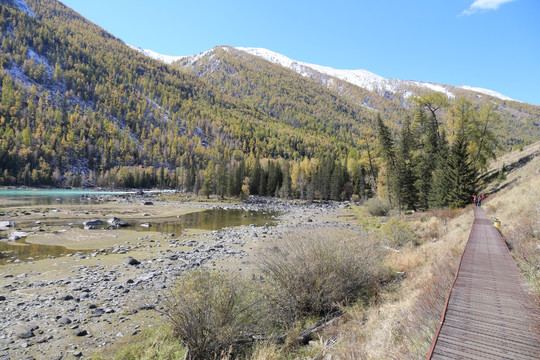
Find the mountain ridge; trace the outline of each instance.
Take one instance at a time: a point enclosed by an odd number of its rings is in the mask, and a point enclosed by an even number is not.
[[[335,170],[339,188],[346,184],[343,169],[370,169],[370,175],[356,176],[353,183],[364,189],[363,181],[367,179],[374,185],[379,161],[374,123],[378,113],[396,134],[417,107],[411,96],[430,95],[430,88],[407,83],[398,93],[372,91],[304,66],[307,76],[236,48],[221,46],[191,57],[182,57],[168,65],[163,62],[177,58],[162,58],[160,62],[128,46],[120,39],[89,21],[57,0],[27,0],[21,10],[22,0],[0,0],[1,70],[2,95],[0,102],[0,183],[7,185],[73,185],[87,184],[110,187],[170,187],[197,192],[206,184],[206,192],[240,194],[247,180],[251,194],[277,194],[276,182],[265,185],[266,179],[260,178],[258,165],[287,180],[310,163],[310,169],[320,168],[325,179]],[[448,87],[459,98],[463,97],[477,108],[494,103],[501,115],[499,124],[492,124],[504,151],[536,141],[540,135],[540,107],[514,102],[507,102],[463,89]],[[216,174],[228,178],[229,184],[211,184]],[[451,106],[438,110],[438,118],[444,123]],[[318,192],[321,198],[329,197],[327,188]],[[306,184],[302,183],[300,196],[305,197]],[[342,190],[335,189],[333,198],[339,198]],[[366,72],[376,81],[381,79]]]
[[[379,93],[383,93],[387,91],[394,93],[403,91],[405,99],[411,95],[400,88],[404,86],[410,86],[423,87],[435,91],[442,92],[450,98],[456,96],[452,93],[451,88],[457,88],[475,92],[508,101],[520,101],[509,97],[493,90],[467,85],[460,85],[456,86],[452,85],[421,81],[386,78],[364,69],[336,69],[332,67],[308,63],[292,59],[284,55],[264,48],[246,47],[232,47],[235,49],[254,55],[271,62],[293,70],[303,76],[308,77],[310,70],[318,72],[350,83],[363,88],[369,91],[375,91]],[[214,50],[211,49],[195,55],[173,56],[160,54],[151,50],[138,48],[140,47],[129,45],[131,47],[152,58],[171,64],[177,61],[189,59],[194,62]]]

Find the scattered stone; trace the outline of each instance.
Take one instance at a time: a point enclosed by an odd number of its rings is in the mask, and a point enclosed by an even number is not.
[[[128,259],[123,262],[126,265],[139,265],[140,263],[140,261],[132,257],[128,257]]]
[[[101,220],[90,220],[83,222],[83,225],[86,226],[99,226],[104,225],[104,222]]]
[[[0,230],[8,230],[8,229],[16,226],[16,223],[12,221],[0,221]]]
[[[2,347],[17,359],[22,359],[34,350],[39,353],[36,358],[54,358],[60,351],[41,353],[42,349],[57,349],[60,342],[63,347],[63,358],[72,358],[75,351],[88,352],[91,346],[106,347],[116,343],[117,339],[139,333],[138,327],[132,327],[139,317],[131,315],[138,313],[141,317],[153,315],[142,310],[163,309],[158,305],[134,305],[133,298],[123,294],[131,289],[131,293],[157,292],[157,288],[168,286],[170,281],[197,266],[212,264],[219,266],[219,259],[234,257],[240,262],[248,256],[241,246],[250,247],[249,241],[256,236],[260,238],[275,236],[282,237],[285,229],[305,226],[314,229],[341,225],[318,220],[328,210],[338,209],[341,205],[329,202],[312,204],[289,202],[281,202],[250,197],[246,202],[239,204],[226,204],[229,208],[251,213],[258,210],[276,211],[275,219],[284,219],[276,227],[252,225],[228,227],[210,232],[182,232],[176,235],[167,231],[157,235],[143,232],[126,242],[111,245],[92,252],[74,254],[70,261],[79,261],[80,256],[101,258],[108,255],[126,254],[123,260],[91,264],[84,261],[77,263],[60,277],[37,281],[33,278],[36,274],[27,270],[26,277],[0,275],[0,279],[12,277],[0,291],[0,307],[8,307],[0,311],[2,322],[0,329],[0,358],[2,358]],[[28,340],[18,340],[19,333],[31,329],[27,324],[39,323],[40,329],[31,332],[36,336]],[[86,214],[87,219],[94,217],[106,220],[112,217],[105,211]],[[131,259],[138,267],[127,266],[124,261],[129,261],[128,255],[141,256],[144,260]],[[62,231],[56,226],[41,225],[48,232]],[[63,325],[59,320],[67,315],[73,317],[71,323]],[[31,291],[34,295],[26,297],[18,294],[18,289]],[[224,209],[224,206],[202,204],[202,208]],[[153,252],[146,261],[146,256],[138,255],[147,248]],[[92,329],[107,327],[107,332],[99,333]],[[32,348],[22,349],[20,344],[26,341]],[[14,341],[13,345],[3,345],[2,339]],[[133,204],[133,199],[120,199],[119,202]],[[112,224],[107,221],[100,229]],[[150,226],[151,216],[145,226]],[[68,217],[79,215],[74,213]],[[43,341],[48,344],[39,345]]]
[[[26,237],[30,234],[29,233],[21,231],[14,231],[8,235],[9,240],[12,241],[16,241],[24,237]]]
[[[26,339],[34,337],[36,335],[32,332],[34,331],[28,331],[26,332],[20,333],[19,336],[20,339]]]
[[[69,295],[66,295],[62,297],[58,298],[61,300],[67,301],[75,299],[74,298],[73,296],[68,294]]]
[[[92,316],[94,317],[98,317],[104,314],[105,311],[101,308],[97,308],[93,311]]]
[[[77,329],[74,333],[74,335],[79,337],[88,335],[88,334],[87,330],[81,329]]]
[[[153,224],[147,223],[141,223],[140,225],[141,227],[150,228],[152,225]]]
[[[148,206],[153,205],[153,202],[149,201],[145,201],[141,204],[144,205]]]
[[[129,226],[129,224],[125,221],[121,219],[114,217],[112,218],[107,220],[107,221],[110,225],[118,227],[122,227]]]
[[[62,317],[56,321],[60,324],[65,325],[70,324],[72,322],[71,319],[70,319],[66,317]]]

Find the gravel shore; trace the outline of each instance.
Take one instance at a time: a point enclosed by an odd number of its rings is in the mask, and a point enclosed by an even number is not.
[[[181,234],[151,233],[137,233],[137,237],[124,243],[90,252],[80,252],[59,258],[5,265],[0,268],[0,359],[54,359],[89,358],[94,352],[137,334],[143,329],[161,322],[160,314],[153,309],[159,308],[159,294],[167,291],[174,278],[186,271],[202,266],[222,268],[228,264],[236,269],[246,268],[253,260],[253,255],[261,245],[280,237],[293,229],[340,228],[351,225],[338,216],[347,205],[340,203],[308,203],[258,198],[249,198],[246,202],[234,204],[208,203],[189,204],[192,209],[241,209],[247,211],[271,211],[276,213],[276,225],[226,227],[215,231],[185,230]],[[139,201],[132,199],[120,201]]]

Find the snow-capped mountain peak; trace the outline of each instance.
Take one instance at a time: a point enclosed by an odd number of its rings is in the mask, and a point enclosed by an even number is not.
[[[314,72],[333,78],[336,78],[370,91],[374,91],[380,94],[388,93],[401,93],[404,99],[414,94],[409,91],[409,87],[423,88],[432,91],[442,92],[449,98],[456,97],[452,91],[456,87],[432,83],[427,82],[393,79],[388,79],[366,70],[360,69],[354,70],[336,69],[331,67],[307,63],[291,59],[283,55],[264,48],[244,47],[235,47],[234,49],[256,56],[278,65],[291,69],[303,76],[313,78]],[[196,55],[188,56],[174,56],[164,55],[148,49],[143,49],[139,47],[128,45],[132,48],[151,58],[170,64],[176,61],[183,60],[187,60],[187,65],[191,66],[199,60],[209,54],[213,53],[214,49],[209,50]],[[457,87],[464,90],[473,91],[505,100],[515,100],[491,90],[463,85]],[[332,79],[322,82],[328,85],[332,84]],[[231,47],[222,47],[227,52]]]
[[[173,63],[173,62],[184,58],[187,56],[174,56],[164,55],[148,49],[145,49],[131,45],[127,44],[129,47],[149,57],[162,62],[169,64]]]
[[[310,76],[308,68],[319,73],[342,80],[365,89],[383,94],[386,92],[395,93],[401,91],[406,98],[412,94],[399,88],[405,85],[408,86],[422,87],[434,91],[438,91],[443,93],[450,98],[455,98],[454,94],[442,85],[415,81],[411,81],[392,79],[387,79],[381,76],[366,70],[360,69],[355,70],[335,69],[330,67],[295,61],[284,56],[266,49],[258,48],[249,48],[237,47],[236,49],[265,59],[269,61],[289,68],[304,76]]]
[[[240,50],[274,63],[291,69],[304,76],[309,76],[307,69],[311,69],[323,74],[330,76],[335,77],[366,89],[373,91],[378,89],[384,86],[385,78],[366,70],[340,70],[325,66],[317,65],[293,60],[285,56],[263,48],[256,48],[236,47],[235,49]]]
[[[485,94],[490,96],[499,98],[503,100],[515,101],[519,101],[509,97],[492,90],[477,87],[473,87],[466,85],[460,85],[462,86],[458,86],[458,87],[463,89]]]

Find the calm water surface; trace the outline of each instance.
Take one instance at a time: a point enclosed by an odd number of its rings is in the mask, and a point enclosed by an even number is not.
[[[127,192],[111,192],[103,191],[81,190],[49,189],[38,190],[24,189],[4,189],[0,189],[0,203],[2,207],[16,206],[33,205],[69,204],[85,204],[92,203],[92,199],[82,199],[80,195],[112,195],[127,194]]]
[[[149,228],[140,226],[145,221],[129,221],[131,226],[123,228],[135,232],[155,231],[166,233],[173,233],[177,236],[185,229],[217,230],[227,227],[246,225],[262,226],[266,225],[274,226],[276,222],[275,218],[276,212],[248,211],[233,209],[217,209],[191,213],[160,221],[147,220],[153,225]],[[81,203],[80,196],[84,194],[121,194],[110,192],[95,192],[67,190],[10,190],[0,189],[0,200],[6,200],[17,202],[17,205],[26,204],[34,205],[62,203],[80,204],[84,205],[85,201]],[[19,259],[25,261],[34,261],[50,256],[59,257],[70,253],[81,252],[81,250],[69,250],[61,246],[42,245],[25,243],[25,239],[19,239],[16,244],[0,241],[0,265],[6,264],[8,260]],[[12,230],[7,231],[0,231],[0,236],[6,237]],[[83,228],[82,223],[72,225]],[[20,226],[24,230],[33,226]],[[107,224],[98,228],[106,228]],[[108,219],[100,219],[105,221]]]

